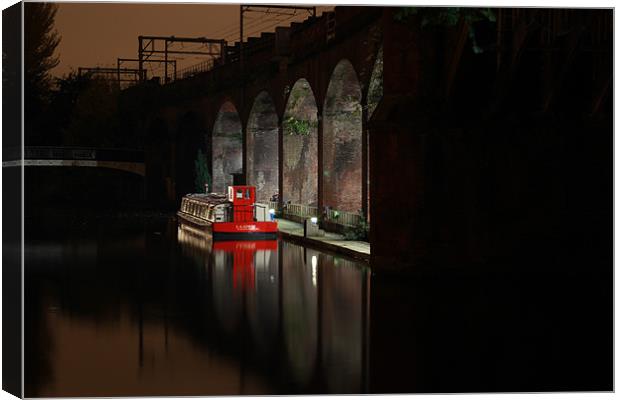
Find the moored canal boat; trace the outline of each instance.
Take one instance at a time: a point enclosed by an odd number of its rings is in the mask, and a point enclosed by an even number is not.
[[[272,239],[277,237],[277,223],[274,219],[273,211],[268,209],[268,205],[255,202],[255,186],[229,186],[227,194],[212,193],[208,194],[189,194],[183,197],[181,204],[181,208],[177,213],[180,223],[188,224],[212,236],[213,239],[243,240]]]

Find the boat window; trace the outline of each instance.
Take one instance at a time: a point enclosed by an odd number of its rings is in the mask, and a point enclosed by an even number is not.
[[[246,197],[245,197],[246,199],[250,199],[250,189],[246,189]]]
[[[243,198],[243,191],[244,190],[241,189],[237,190],[236,194],[236,198],[240,199]]]

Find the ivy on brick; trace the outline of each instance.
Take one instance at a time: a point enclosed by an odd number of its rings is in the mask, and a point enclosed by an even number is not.
[[[285,134],[289,135],[304,136],[308,136],[310,133],[312,128],[314,128],[317,126],[317,122],[313,122],[308,120],[298,119],[292,116],[290,116],[284,120],[283,125],[283,130]]]

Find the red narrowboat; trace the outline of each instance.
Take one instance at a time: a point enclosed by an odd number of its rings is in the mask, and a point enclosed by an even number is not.
[[[181,208],[177,213],[180,222],[191,225],[211,235],[214,240],[224,239],[231,240],[255,240],[276,238],[278,230],[273,211],[269,209],[268,204],[255,203],[255,186],[229,186],[227,194],[212,193],[208,194],[189,194],[183,197],[181,204]]]

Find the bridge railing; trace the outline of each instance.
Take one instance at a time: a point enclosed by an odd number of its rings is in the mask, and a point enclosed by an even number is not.
[[[97,153],[95,149],[80,148],[70,149],[72,148],[49,147],[26,147],[24,150],[24,159],[61,159],[59,160],[78,159],[95,160],[97,156]]]
[[[83,147],[62,147],[40,146],[28,146],[24,148],[24,159],[37,160],[35,159],[48,160],[106,160],[119,161],[144,162],[144,151],[140,150],[130,149],[91,148]]]

